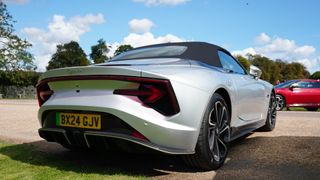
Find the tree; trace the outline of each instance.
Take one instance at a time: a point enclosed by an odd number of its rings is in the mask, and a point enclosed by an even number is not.
[[[261,69],[262,71],[261,79],[265,80],[273,84],[274,83],[281,79],[280,69],[274,61],[266,57],[259,55],[251,55],[250,58],[251,63]]]
[[[279,59],[275,61],[272,60],[266,57],[264,57],[260,55],[249,55],[249,60],[252,64],[256,66],[262,70],[262,74],[261,79],[268,81],[271,83],[274,83],[278,81],[278,80],[282,82],[283,81],[294,79],[300,79],[307,78],[311,75],[310,74],[306,69],[306,68],[303,64],[295,62],[289,63],[283,61]]]
[[[249,72],[251,63],[250,62],[249,60],[244,57],[239,55],[240,56],[236,56],[237,59],[248,72]]]
[[[26,50],[32,46],[28,41],[20,39],[17,35],[14,34],[13,24],[15,22],[10,14],[7,10],[6,5],[0,0],[0,69],[8,71],[9,70],[35,70],[36,66],[33,63],[33,56]]]
[[[315,80],[320,79],[320,71],[317,71],[313,73],[310,77],[310,79],[317,79]]]
[[[103,63],[107,60],[108,60],[107,54],[109,51],[109,50],[108,46],[107,46],[105,41],[103,39],[99,39],[98,42],[98,44],[91,46],[91,52],[90,57],[94,62],[94,64]]]
[[[1,85],[4,86],[28,86],[32,85],[35,86],[38,80],[41,73],[40,73],[33,71],[24,71],[20,70],[14,71],[1,71],[0,69],[0,83],[1,81],[0,87]]]
[[[118,55],[126,51],[133,49],[134,48],[130,45],[120,45],[116,50],[114,54],[114,56]]]
[[[294,63],[287,64],[284,70],[283,75],[284,80],[297,79],[301,79],[308,78],[310,75],[308,71],[306,70],[305,66],[299,63],[293,62]]]
[[[84,66],[89,65],[89,61],[86,57],[86,55],[83,50],[77,42],[73,41],[70,42],[65,44],[57,45],[57,49],[56,53],[53,54],[51,59],[47,67],[47,70],[58,68],[68,67],[75,66]]]

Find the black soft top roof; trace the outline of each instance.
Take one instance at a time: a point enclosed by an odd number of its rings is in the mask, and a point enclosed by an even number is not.
[[[144,46],[132,49],[134,50],[153,47],[172,46],[186,46],[187,50],[180,55],[173,56],[157,57],[158,58],[177,58],[194,60],[198,61],[217,67],[222,67],[217,52],[219,50],[231,55],[228,51],[220,47],[219,46],[204,42],[178,42],[174,43],[167,43],[159,44]]]

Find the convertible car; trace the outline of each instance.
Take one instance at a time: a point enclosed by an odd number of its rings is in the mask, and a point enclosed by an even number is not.
[[[50,142],[57,142],[69,149],[92,148],[133,151],[139,149],[150,149],[169,154],[181,155],[187,164],[194,167],[208,170],[219,168],[225,161],[231,141],[252,131],[259,128],[269,131],[274,129],[276,121],[276,102],[275,93],[272,85],[260,79],[261,71],[257,68],[252,68],[249,75],[239,62],[226,50],[213,44],[201,42],[184,42],[180,43],[169,43],[139,47],[121,54],[102,64],[80,67],[65,68],[48,71],[41,76],[37,85],[37,94],[40,108],[38,114],[41,127],[38,132],[40,136]]]

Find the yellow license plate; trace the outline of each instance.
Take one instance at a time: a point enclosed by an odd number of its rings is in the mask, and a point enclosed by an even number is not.
[[[67,113],[56,113],[56,122],[57,126],[74,127],[78,128],[97,129],[101,129],[101,115],[93,114],[85,114]]]

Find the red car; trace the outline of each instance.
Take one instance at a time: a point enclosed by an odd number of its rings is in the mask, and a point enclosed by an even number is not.
[[[285,107],[289,108],[290,107],[303,107],[307,109],[309,111],[317,111],[320,106],[320,80],[302,79],[300,80],[292,80],[279,84],[275,86],[277,102],[277,110],[281,110]]]

